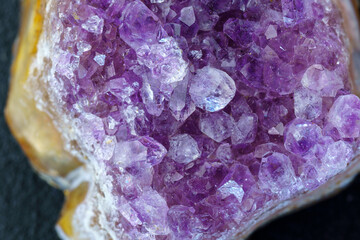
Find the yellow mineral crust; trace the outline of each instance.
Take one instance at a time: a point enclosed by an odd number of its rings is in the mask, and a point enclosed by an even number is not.
[[[63,143],[60,134],[53,124],[48,115],[37,108],[34,100],[34,96],[26,89],[26,82],[28,78],[30,64],[37,50],[37,43],[42,30],[44,5],[41,0],[24,0],[22,7],[22,22],[18,40],[14,48],[15,59],[12,66],[11,73],[11,82],[7,105],[5,111],[7,122],[13,134],[20,144],[26,154],[30,159],[33,166],[38,172],[51,178],[55,185],[58,178],[64,177],[81,164],[76,159],[64,150]]]
[[[17,41],[14,46],[14,60],[11,70],[11,82],[5,114],[7,122],[10,128],[12,133],[20,144],[24,152],[29,158],[32,165],[39,174],[47,181],[51,184],[57,187],[64,188],[63,180],[70,172],[79,167],[81,163],[64,149],[63,141],[59,132],[48,115],[37,108],[34,100],[34,96],[26,89],[26,84],[29,74],[29,68],[32,60],[37,51],[37,44],[42,31],[44,17],[45,3],[46,0],[23,0],[22,3],[21,27]],[[87,187],[87,183],[84,183],[72,191],[65,190],[66,201],[59,224],[67,234],[71,235],[71,217],[77,205],[84,199]]]
[[[74,232],[72,224],[73,215],[78,205],[85,199],[88,187],[88,183],[82,183],[75,189],[71,191],[67,190],[64,191],[65,197],[66,197],[66,201],[64,205],[61,213],[61,217],[58,222],[58,232],[74,239],[75,239]]]

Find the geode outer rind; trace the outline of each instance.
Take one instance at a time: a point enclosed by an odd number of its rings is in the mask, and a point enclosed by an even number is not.
[[[54,11],[56,1],[51,1],[41,4],[41,1],[25,1],[24,4],[28,10],[28,15],[24,16],[23,21],[28,21],[29,25],[23,25],[22,36],[20,33],[20,41],[27,41],[32,38],[33,44],[20,44],[18,50],[17,58],[14,65],[12,85],[7,110],[7,118],[12,130],[21,143],[26,152],[34,161],[34,165],[40,172],[44,173],[48,180],[54,182],[64,188],[72,189],[73,194],[68,193],[69,198],[68,203],[65,207],[64,217],[60,221],[60,227],[59,231],[73,239],[81,239],[82,231],[90,230],[78,228],[84,224],[73,220],[72,215],[76,206],[82,199],[91,198],[91,191],[98,191],[102,183],[97,181],[95,184],[89,175],[103,174],[101,173],[96,173],[92,167],[78,168],[80,164],[73,161],[75,156],[83,161],[87,158],[81,150],[91,152],[101,158],[109,158],[107,155],[100,152],[96,152],[96,149],[86,149],[89,142],[82,146],[80,142],[67,142],[66,137],[64,143],[58,131],[63,131],[63,137],[67,134],[71,134],[71,131],[86,131],[86,129],[82,129],[80,125],[75,126],[59,124],[56,119],[60,118],[61,112],[57,112],[50,108],[44,108],[40,101],[43,100],[31,95],[33,86],[26,82],[28,78],[27,72],[30,65],[30,60],[26,56],[36,56],[34,61],[40,61],[41,65],[44,69],[34,69],[29,70],[37,79],[38,84],[34,84],[44,93],[47,93],[46,77],[47,71],[51,71],[53,63],[51,59],[41,58],[47,54],[41,52],[47,45],[51,39],[50,33],[53,26],[50,21],[46,21],[46,19],[51,19],[51,15]],[[315,189],[290,198],[274,207],[270,207],[254,216],[249,222],[240,222],[236,231],[239,238],[244,238],[256,228],[260,224],[283,213],[323,197],[344,186],[360,168],[358,162],[355,158],[349,165],[345,171],[340,173]],[[355,16],[350,7],[350,1],[343,1],[341,2],[335,2],[343,9],[343,16],[347,22],[346,26],[351,26],[353,30],[348,36],[352,43],[348,45],[350,58],[354,56],[352,63],[357,64],[356,51],[358,48],[354,39],[359,39],[357,33],[358,33],[357,26],[352,26],[355,22],[353,18],[350,20],[347,19]],[[118,210],[124,216],[128,216],[132,214],[131,209],[141,212],[141,202],[146,200],[147,196],[162,205],[162,200],[153,190],[144,188],[143,194],[128,205],[127,200],[123,198],[118,199],[121,206]],[[156,156],[163,156],[165,150],[159,145],[151,139],[145,138],[140,138],[129,143],[118,145],[119,149],[125,149],[129,146],[135,146],[141,148],[147,144],[151,144],[152,148],[159,149],[153,153]],[[115,233],[113,229],[99,228],[97,229],[96,225],[105,220],[100,218],[95,218],[95,228],[99,234],[97,239],[126,238],[127,235],[122,228]],[[170,154],[174,160],[180,163],[190,163],[196,159],[196,156],[201,155],[200,150],[195,148],[190,155],[178,157],[175,153]],[[198,102],[196,97],[191,96],[197,107],[204,109],[209,112],[218,111],[219,109],[214,108],[206,102]],[[151,114],[155,116],[161,114],[161,106],[148,102],[146,110]],[[157,165],[159,160],[155,157],[146,165],[150,172],[144,172],[142,176],[144,180],[148,180],[153,167]],[[201,128],[200,123],[200,130],[216,142],[222,142],[226,136],[212,135],[206,127]],[[150,226],[145,227],[147,231],[151,231],[156,234],[162,235],[168,232],[166,223],[160,223],[164,225],[159,230]],[[137,49],[142,46],[142,38],[138,39],[124,39],[124,41],[135,49]],[[184,14],[189,12],[189,8],[184,8],[180,12],[180,21],[187,25],[193,22],[192,17],[186,19]],[[191,208],[180,207],[172,208],[171,213],[182,212],[189,214],[193,214]],[[242,142],[253,142],[252,137],[248,137],[238,138],[238,136],[231,136],[231,141]],[[189,135],[185,136],[176,135],[170,142],[170,148],[166,148],[171,152],[171,141],[176,142],[177,139],[186,139],[191,142],[193,138]],[[83,212],[89,211],[95,202],[79,205]],[[172,58],[178,61],[178,66],[185,66],[185,63],[176,59],[178,51],[175,47],[174,53],[170,53]],[[101,54],[94,56],[94,61],[99,65],[103,64]],[[192,110],[187,113],[179,113],[178,120],[182,118],[186,118],[192,114],[194,110]],[[222,194],[227,194],[227,186],[234,186],[230,180],[228,185],[222,185],[226,186],[218,191]],[[101,216],[104,212],[101,211],[112,211],[111,204],[100,210],[97,214]],[[166,74],[161,77],[172,83],[180,80],[171,78]],[[351,77],[353,85],[353,92],[356,92],[355,76],[356,72]],[[351,132],[343,131],[343,135],[356,136],[358,132]],[[279,88],[275,87],[274,89],[282,93],[286,93],[290,89]],[[95,17],[91,19],[90,23],[101,24],[101,21]],[[174,112],[181,109],[176,102],[172,106]],[[172,91],[166,82],[162,89],[165,91]],[[96,123],[97,119],[89,116],[88,123]],[[98,29],[84,27],[84,29],[96,33]],[[218,119],[229,119],[228,115],[224,113]],[[115,84],[125,84],[121,81],[117,81],[109,87],[115,86],[121,86]],[[272,129],[272,133],[281,132],[281,128],[277,127],[278,128]],[[113,136],[111,127],[106,131],[109,136]],[[271,38],[273,33],[270,28],[266,35]],[[284,146],[287,150],[292,151],[293,145]],[[23,122],[23,119],[32,120],[30,125]],[[240,40],[240,45],[247,45],[247,41]],[[137,219],[133,219],[135,224],[140,224],[141,220]],[[232,195],[241,198],[244,196],[237,195],[241,190]],[[133,2],[139,7],[143,6],[138,1]],[[164,213],[155,211],[152,215],[159,214],[160,216]],[[109,137],[106,143],[111,143],[113,139]],[[86,189],[88,184],[90,190],[86,196]],[[229,238],[235,238],[234,233],[230,233]],[[42,42],[38,43],[37,40],[42,35]],[[226,73],[218,72],[226,79]],[[68,174],[71,169],[77,169],[77,171]],[[113,91],[113,95],[117,95],[115,87]],[[205,30],[209,26],[200,26]],[[191,95],[198,93],[198,91],[193,91]],[[36,103],[42,111],[37,110]],[[151,63],[147,63],[149,68],[152,67]],[[170,50],[173,43],[169,42]],[[79,185],[80,182],[89,182],[89,184],[83,183]],[[118,96],[123,96],[127,93],[122,93]],[[229,24],[236,24],[236,22],[229,22]],[[34,47],[27,50],[27,46]],[[327,91],[323,94],[332,94]],[[286,159],[278,154],[276,156]],[[175,179],[181,177],[174,175]],[[227,33],[231,38],[231,32]],[[228,120],[231,126],[232,120]],[[156,209],[156,206],[148,206]],[[123,4],[122,0],[117,2]],[[225,102],[220,104],[228,105]],[[94,166],[101,168],[101,165]],[[150,40],[152,36],[147,36]],[[194,88],[199,85],[194,84]],[[207,119],[205,115],[202,119]],[[53,124],[51,119],[53,119],[55,126]],[[341,125],[338,129],[343,129]],[[38,136],[38,140],[33,138]],[[19,71],[19,69],[23,70],[26,72]],[[201,76],[201,70],[198,75]],[[131,10],[130,6],[127,10]],[[35,27],[39,27],[37,31]],[[45,133],[42,135],[37,133]],[[125,177],[122,181],[126,181]],[[191,180],[188,184],[192,184]]]

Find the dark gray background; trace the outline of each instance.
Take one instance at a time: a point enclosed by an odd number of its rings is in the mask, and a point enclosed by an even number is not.
[[[10,133],[4,119],[3,112],[7,94],[12,45],[17,33],[19,21],[19,0],[0,0],[0,107],[1,111],[0,118],[0,240],[54,240],[58,239],[54,230],[54,226],[58,217],[63,201],[63,195],[59,190],[53,189],[35,175],[20,148]],[[360,176],[350,186],[350,187],[337,196],[291,215],[279,219],[259,230],[249,239],[254,240],[356,240],[360,239]]]

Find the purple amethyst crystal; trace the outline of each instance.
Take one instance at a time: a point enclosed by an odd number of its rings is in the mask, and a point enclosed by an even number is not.
[[[56,36],[54,76],[49,81],[52,108],[57,108],[60,101],[62,114],[57,126],[72,126],[70,133],[64,137],[71,143],[75,141],[94,176],[93,197],[86,205],[99,215],[99,231],[115,239],[230,239],[270,209],[305,192],[311,192],[345,169],[355,156],[360,133],[360,99],[350,93],[349,62],[345,36],[340,13],[331,1],[207,0],[85,0],[71,1],[67,0],[58,2],[58,11],[53,20],[60,33]],[[83,224],[83,236],[93,236],[92,221],[86,220]]]

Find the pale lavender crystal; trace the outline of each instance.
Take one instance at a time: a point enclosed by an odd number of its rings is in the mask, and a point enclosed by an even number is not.
[[[162,38],[158,43],[150,45],[143,45],[137,49],[137,57],[140,64],[145,66],[151,70],[151,74],[150,77],[155,79],[152,81],[156,81],[160,80],[161,83],[160,88],[163,92],[167,93],[167,85],[170,84],[176,83],[183,80],[187,72],[187,64],[182,58],[182,52],[178,45],[173,38]],[[173,88],[169,91],[171,92]]]
[[[222,198],[224,199],[230,196],[230,195],[234,195],[239,202],[240,203],[241,203],[244,195],[244,191],[240,185],[233,180],[230,180],[220,187],[218,190],[219,191]]]
[[[210,138],[217,142],[221,142],[226,139],[228,138],[232,135],[235,124],[234,120],[231,116],[226,113],[222,111],[218,112],[205,114],[200,117],[199,127],[201,132]]]
[[[182,111],[188,104],[186,104],[187,93],[188,83],[188,78],[186,78],[180,83],[179,83],[177,87],[175,87],[171,95],[169,102],[169,107],[171,111],[175,113],[176,112]]]
[[[344,141],[340,140],[331,144],[330,144],[327,150],[325,155],[322,159],[323,164],[328,168],[327,173],[330,176],[339,172],[345,169],[345,168],[352,158],[353,156],[353,150],[351,145]]]
[[[120,166],[125,167],[129,166],[134,163],[138,162],[142,162],[148,164],[152,166],[157,164],[162,161],[167,152],[166,148],[157,142],[153,139],[149,137],[140,137],[140,138],[127,141],[119,142],[116,144],[114,153],[113,157],[113,161]]]
[[[265,33],[265,37],[268,39],[272,39],[277,37],[277,26],[275,25],[269,25]]]
[[[129,101],[129,99],[132,95],[136,93],[135,89],[127,82],[125,78],[114,78],[107,82],[106,86],[106,90],[109,94],[110,93],[117,98],[124,101]]]
[[[141,96],[146,109],[149,114],[156,116],[160,116],[164,109],[164,103],[165,97],[159,93],[155,88],[154,90],[152,86],[149,82],[144,82],[141,91]]]
[[[232,115],[235,120],[238,120],[242,114],[247,113],[252,113],[252,110],[248,104],[245,98],[243,97],[242,97],[238,99],[234,99],[234,101],[232,101],[230,105],[231,107],[231,111]]]
[[[190,26],[194,24],[196,19],[195,18],[194,10],[192,6],[188,6],[190,7],[186,7],[181,10],[181,15],[179,19],[188,26]]]
[[[197,143],[190,135],[186,134],[180,134],[170,138],[170,145],[168,155],[171,158],[176,162],[186,164],[191,162],[195,160],[200,157],[201,153],[198,147]]]
[[[120,38],[130,46],[135,49],[144,46],[147,44],[156,44],[163,37],[167,35],[161,26],[161,23],[159,19],[143,2],[139,0],[135,0],[128,3],[122,11],[120,20],[119,33]]]
[[[290,160],[286,155],[280,153],[274,152],[269,156],[262,158],[259,173],[259,178],[261,186],[266,189],[270,189],[273,193],[281,197],[290,195],[294,190],[293,188],[296,187],[296,178],[294,170]]]
[[[353,95],[344,95],[337,98],[330,110],[327,117],[328,122],[334,126],[338,131],[341,137],[346,138],[355,138],[359,137],[360,133],[360,125],[358,124],[360,120],[360,100],[357,96]]]
[[[191,98],[188,92],[187,93],[189,76],[188,74],[174,89],[171,95],[169,102],[169,108],[173,116],[179,121],[184,121],[195,111],[196,107]]]
[[[294,93],[294,108],[296,117],[308,120],[313,120],[320,116],[322,112],[322,98],[318,92],[310,89],[302,88],[298,88]]]
[[[321,128],[315,124],[311,122],[297,118],[288,124],[286,127],[284,135],[285,140],[284,145],[288,151],[298,155],[303,156],[307,154],[315,145],[320,139],[322,135],[321,132]]]
[[[170,208],[168,212],[168,220],[170,224],[170,226],[176,237],[180,239],[191,239],[192,234],[190,233],[197,230],[195,229],[197,228],[201,229],[201,223],[199,219],[198,219],[194,216],[195,210],[194,208],[181,205],[175,205]]]
[[[119,206],[118,210],[123,217],[134,227],[135,227],[142,224],[142,221],[138,218],[138,214],[137,213],[128,202],[124,197],[121,197],[119,201]]]
[[[232,150],[231,149],[231,145],[227,143],[223,143],[217,148],[216,153],[216,157],[221,160],[225,162],[230,162],[233,158]]]
[[[255,139],[257,130],[257,126],[258,118],[256,114],[250,113],[243,113],[235,125],[231,138],[232,138],[232,144],[245,144],[252,143]]]
[[[197,71],[195,76],[191,79],[189,93],[196,106],[210,112],[218,111],[222,109],[234,98],[236,89],[235,83],[233,79],[225,72],[221,70],[207,66]]]
[[[83,29],[87,30],[89,32],[97,34],[101,34],[103,32],[104,20],[98,16],[97,15],[93,15],[88,18],[86,22],[81,25]]]
[[[82,155],[86,156],[94,173],[93,184],[89,196],[98,191],[98,198],[90,200],[106,229],[96,225],[93,219],[85,219],[89,229],[99,229],[109,236],[120,239],[199,239],[232,239],[236,234],[252,228],[257,221],[268,214],[267,210],[276,208],[305,192],[310,193],[344,170],[356,155],[360,134],[360,99],[350,93],[348,40],[344,32],[340,12],[330,1],[252,0],[185,1],[163,0],[80,0],[76,1],[64,0],[60,5],[56,19],[58,29],[62,29],[56,49],[55,63],[50,72],[56,73],[49,81],[50,87],[48,96],[56,96],[55,102],[64,102],[65,126],[72,125],[69,146],[77,142]]]
[[[319,92],[321,96],[324,96],[333,97],[336,95],[337,91],[343,88],[344,87],[344,83],[341,78],[327,69],[323,66],[319,64],[314,64],[307,69],[302,78],[301,82],[304,87],[314,90]]]
[[[166,201],[160,196],[158,192],[151,189],[146,189],[140,196],[130,203],[130,206],[137,212],[138,216],[142,223],[143,227],[147,230],[149,234],[154,235],[165,235],[169,233],[169,230],[166,216],[168,212],[168,207]]]

